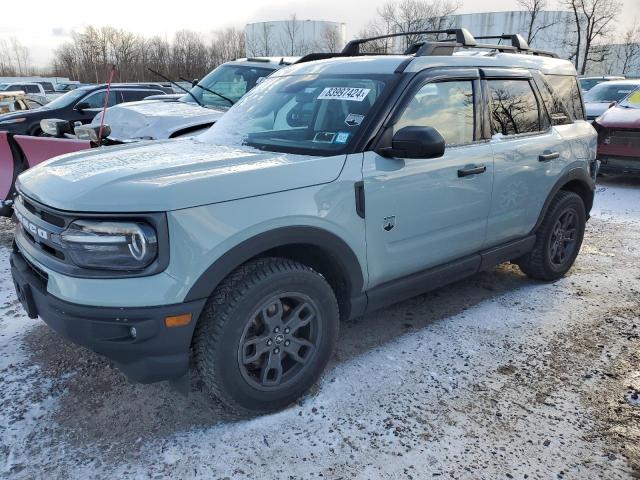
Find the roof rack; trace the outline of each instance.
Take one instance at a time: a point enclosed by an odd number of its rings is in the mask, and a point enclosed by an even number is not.
[[[383,39],[403,36],[416,35],[441,34],[454,35],[457,43],[466,46],[473,46],[477,44],[474,38],[468,30],[464,28],[455,28],[451,29],[417,31],[411,32],[404,32],[384,35],[360,39],[350,40],[341,52],[345,56],[355,56],[360,54],[360,46],[361,44]]]
[[[450,29],[405,32],[351,40],[340,53],[312,53],[304,56],[294,63],[303,63],[311,61],[339,57],[359,56],[364,54],[359,50],[362,44],[378,40],[403,36],[416,35],[445,34],[456,36],[439,41],[422,41],[412,44],[405,50],[404,55],[423,56],[441,56],[452,55],[457,48],[467,48],[493,50],[501,52],[521,53],[558,58],[556,53],[531,48],[523,37],[518,34],[506,34],[494,36],[484,36],[474,37],[466,28],[454,28]],[[483,44],[476,41],[485,39],[510,40],[511,45],[499,44]],[[372,54],[376,56],[385,54]]]

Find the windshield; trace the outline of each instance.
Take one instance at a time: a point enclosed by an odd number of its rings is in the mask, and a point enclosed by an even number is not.
[[[195,85],[191,90],[191,94],[203,105],[209,107],[223,108],[226,109],[231,107],[231,102],[205,90],[206,89],[216,92],[235,103],[258,83],[259,79],[266,77],[275,70],[271,68],[262,68],[245,65],[223,65],[215,69],[202,79],[199,83],[204,89]],[[194,102],[193,96],[187,94],[180,99],[185,102]]]
[[[68,92],[61,96],[56,98],[49,103],[45,105],[45,108],[52,109],[62,108],[68,106],[83,96],[88,92],[83,89],[77,89]]]
[[[391,76],[374,75],[367,78],[345,75],[337,76],[321,75],[268,78],[246,96],[205,133],[200,136],[200,140],[208,143],[239,146],[246,145],[265,150],[300,153],[312,155],[331,155],[343,150],[351,143],[373,112]]]
[[[604,82],[595,86],[584,95],[584,102],[617,102],[621,100],[638,88],[640,87],[640,84],[635,84],[631,83],[627,84],[613,84],[609,82]]]
[[[638,89],[627,97],[622,101],[621,101],[619,105],[625,107],[631,108],[640,109],[640,89]]]

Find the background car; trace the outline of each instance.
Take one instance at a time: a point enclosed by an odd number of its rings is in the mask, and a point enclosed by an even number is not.
[[[111,128],[110,140],[117,142],[127,142],[145,139],[160,139],[173,138],[184,135],[192,135],[211,126],[236,102],[258,83],[260,79],[268,76],[273,72],[294,62],[295,58],[246,58],[228,62],[216,68],[195,85],[190,87],[189,93],[176,96],[171,95],[109,108],[106,112],[105,121]],[[101,112],[94,119],[91,125],[99,125],[102,120]]]
[[[604,173],[640,173],[640,88],[613,107],[609,109],[593,123],[598,133],[598,156],[601,162],[600,171]]]
[[[69,121],[71,126],[78,122],[85,124],[89,123],[103,107],[106,99],[107,84],[80,87],[57,98],[43,107],[33,111],[19,112],[8,114],[0,118],[0,131],[7,131],[13,134],[42,136],[40,121],[44,119],[55,118]],[[109,99],[109,107],[122,103],[140,100],[150,95],[162,95],[166,93],[165,88],[156,84],[112,84]]]
[[[584,95],[584,99],[586,110],[587,120],[593,120],[605,112],[610,107],[612,103],[620,101],[626,97],[631,93],[640,87],[640,79],[634,80],[612,81],[596,85]]]
[[[626,78],[623,76],[591,76],[589,77],[583,77],[579,79],[580,85],[584,93],[588,91],[595,86],[601,83],[611,81],[619,80],[623,80]]]
[[[21,111],[39,108],[46,104],[36,99],[30,98],[21,91],[0,91],[0,115],[17,111]]]

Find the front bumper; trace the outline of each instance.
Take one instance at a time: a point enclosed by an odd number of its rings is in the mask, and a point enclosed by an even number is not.
[[[84,346],[110,359],[129,379],[143,383],[148,383],[179,378],[188,372],[191,340],[196,323],[207,299],[172,305],[153,307],[98,307],[75,304],[64,301],[47,292],[47,274],[30,264],[15,247],[10,260],[13,280],[19,298],[31,318],[39,317],[57,332],[74,343]],[[187,326],[167,328],[164,323],[165,317],[186,314],[192,314],[192,320]],[[133,326],[136,332],[135,338],[130,334]],[[143,296],[145,292],[132,292]]]
[[[600,170],[599,171],[603,173],[632,173],[636,174],[640,173],[640,152],[638,152],[638,156],[636,157],[600,155],[599,158],[601,162]]]

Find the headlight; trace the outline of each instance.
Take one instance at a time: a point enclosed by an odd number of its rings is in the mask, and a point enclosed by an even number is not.
[[[0,121],[0,125],[8,124],[12,124],[21,123],[26,121],[26,118],[22,117],[24,118],[19,118],[15,119]]]
[[[158,252],[158,245],[156,232],[149,224],[137,222],[120,222],[76,220],[59,236],[65,253],[80,267],[122,271],[141,270],[147,267],[156,259]]]

